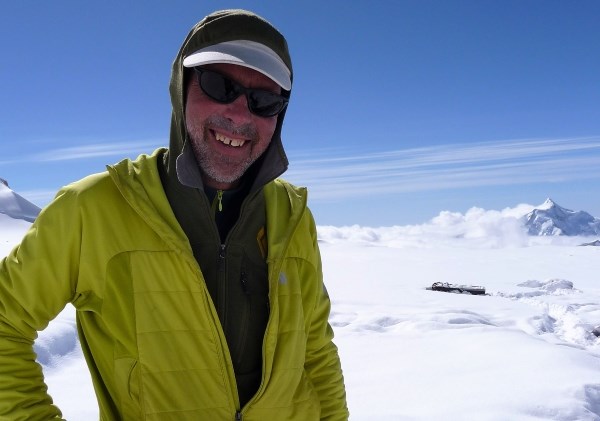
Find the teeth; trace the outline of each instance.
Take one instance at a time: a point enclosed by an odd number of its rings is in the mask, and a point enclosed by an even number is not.
[[[216,133],[216,139],[221,142],[227,145],[234,147],[240,147],[244,145],[245,144],[245,140],[232,139],[225,136],[219,133]]]

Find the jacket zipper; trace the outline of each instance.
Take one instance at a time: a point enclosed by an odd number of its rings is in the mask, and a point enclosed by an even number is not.
[[[248,289],[247,280],[247,276],[245,270],[242,270],[240,277],[241,286],[243,291],[245,295],[250,295],[250,293]]]
[[[217,193],[218,206],[218,210],[221,212],[223,209],[222,199],[223,197],[223,190],[218,190]]]
[[[211,214],[216,216],[217,211],[222,213],[223,209],[223,201],[224,191],[222,190],[217,190],[216,194],[214,197],[211,202],[209,202]]]
[[[225,293],[226,285],[225,280],[227,275],[226,260],[226,244],[221,244],[219,250],[217,266],[217,281],[219,285],[217,290],[219,290],[217,300],[220,302],[216,302],[215,305],[218,313],[222,318],[222,322],[225,326],[227,315],[225,309],[224,301],[226,298]]]
[[[239,343],[236,349],[229,350],[235,354],[236,362],[240,363],[239,359],[244,353],[246,341],[248,334],[247,330],[248,328],[248,321],[252,314],[251,310],[248,309],[248,304],[247,304],[243,313],[242,312],[242,317],[239,323]],[[240,275],[240,281],[242,290],[247,300],[250,300],[250,292],[248,288],[248,282],[247,275],[244,268]],[[234,355],[232,355],[233,360]]]
[[[220,271],[225,269],[226,248],[226,244],[221,244],[220,246],[219,257],[218,270]]]
[[[227,248],[227,244],[221,244],[218,257],[218,265],[217,269],[221,274],[219,278],[226,276],[226,268]],[[230,351],[229,357],[232,364],[230,368],[234,378],[229,380],[232,396],[238,407],[239,407],[239,398],[237,388],[237,384],[235,378],[235,374],[233,371],[233,364],[231,352]],[[241,410],[236,407],[235,421],[242,421],[242,415]],[[224,278],[221,279],[221,284],[225,286]],[[225,313],[223,316],[224,323],[227,316]],[[223,311],[225,312],[226,305],[223,305]],[[226,344],[225,336],[222,337]]]
[[[217,268],[219,272],[226,272],[226,255],[228,240],[239,225],[243,225],[243,221],[244,209],[248,202],[252,199],[249,194],[243,201],[238,219],[227,235],[220,247]],[[232,356],[230,351],[229,356],[232,364],[230,368],[233,375],[233,380],[230,379],[230,386],[233,397],[238,406],[239,407],[239,398],[233,365]],[[218,202],[218,207],[219,211],[222,211],[222,205],[221,201],[223,194],[223,190],[218,190],[216,198]],[[244,272],[240,279],[244,292],[248,294],[247,285],[247,280]],[[237,409],[236,407],[235,421],[242,421],[243,417],[242,408]],[[225,284],[225,279],[221,279],[223,284]],[[222,308],[226,308],[225,304]],[[226,341],[225,337],[222,338]],[[221,276],[227,276],[225,274]]]

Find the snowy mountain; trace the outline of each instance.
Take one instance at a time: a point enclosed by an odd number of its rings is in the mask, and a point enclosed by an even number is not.
[[[567,236],[583,236],[600,235],[600,219],[596,218],[584,211],[574,211],[561,207],[549,198],[544,203],[523,217],[525,225],[528,231],[529,235],[544,236],[566,235]]]
[[[21,219],[32,223],[40,212],[40,208],[27,200],[9,188],[7,183],[3,180],[0,183],[0,214],[3,214],[14,219]]]

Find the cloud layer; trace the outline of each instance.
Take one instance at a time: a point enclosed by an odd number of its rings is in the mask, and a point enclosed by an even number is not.
[[[464,213],[444,211],[424,224],[373,228],[355,225],[342,227],[326,226],[318,226],[319,241],[327,243],[335,243],[343,241],[347,241],[396,247],[411,247],[428,248],[444,246],[451,247],[493,248],[518,247],[547,244],[562,245],[578,245],[590,240],[583,237],[571,237],[559,236],[541,237],[529,236],[521,218],[538,206],[521,204],[513,208],[507,208],[500,211],[490,210],[474,207]]]
[[[352,155],[335,155],[328,151],[313,151],[310,157],[291,154],[291,167],[285,178],[310,187],[312,200],[355,197],[366,194],[410,192],[458,188],[525,184],[543,182],[561,182],[582,179],[600,178],[600,137],[541,139],[526,139],[478,143],[445,145]]]

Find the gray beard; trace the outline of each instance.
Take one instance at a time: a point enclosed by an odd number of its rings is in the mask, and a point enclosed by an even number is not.
[[[212,151],[205,140],[209,134],[205,124],[187,124],[187,130],[191,141],[191,145],[196,159],[201,171],[211,179],[221,183],[232,183],[240,179],[248,169],[262,154],[264,150],[256,151],[252,148],[252,153],[242,161],[234,160],[229,157],[221,155],[214,156],[214,151]],[[248,124],[237,127],[235,127],[231,121],[218,115],[207,117],[205,123],[210,123],[210,127],[217,127],[231,133],[248,139],[251,143],[250,147],[253,147],[258,136],[254,127]],[[226,167],[226,172],[220,169]]]

